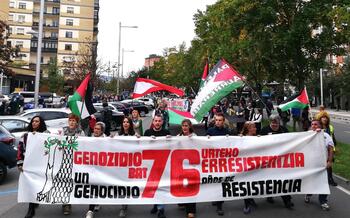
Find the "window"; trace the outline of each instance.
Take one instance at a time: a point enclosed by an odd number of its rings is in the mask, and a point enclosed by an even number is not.
[[[24,35],[24,28],[17,28],[17,34],[20,35]]]
[[[11,41],[7,41],[7,46],[10,47],[12,46],[12,42]]]
[[[66,31],[65,37],[68,38],[73,38],[72,35],[73,37],[73,33],[70,31]]]
[[[53,28],[54,27],[58,27],[59,21],[57,20],[53,20],[52,23]]]
[[[10,2],[9,4],[9,8],[14,8],[15,6],[15,2]]]
[[[18,15],[18,20],[16,20],[20,23],[24,23],[25,21],[25,16],[23,15]]]
[[[65,50],[71,51],[72,49],[72,44],[65,44]]]
[[[20,2],[19,5],[19,9],[26,9],[26,3]]]
[[[36,41],[31,41],[31,47],[36,48],[38,46],[38,42]]]
[[[58,33],[56,32],[51,32],[51,38],[56,39],[58,38]]]
[[[16,41],[16,46],[20,48],[23,48],[23,41]]]
[[[13,14],[9,14],[9,18],[8,19],[9,21],[13,21],[14,19],[14,15]]]
[[[13,30],[12,27],[9,27],[9,34],[12,34]]]
[[[66,25],[69,26],[73,26],[73,19],[66,19]]]
[[[4,120],[3,119],[2,124],[6,129],[12,133],[15,132],[25,132],[27,131],[28,123],[25,122],[20,120]]]
[[[53,7],[52,10],[52,14],[59,14],[59,8],[55,7]]]
[[[74,14],[74,7],[67,7],[67,13]]]

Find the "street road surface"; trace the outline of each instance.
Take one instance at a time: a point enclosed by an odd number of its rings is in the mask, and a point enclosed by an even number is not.
[[[319,206],[317,196],[313,196],[312,200],[310,204],[304,204],[303,195],[293,196],[293,201],[296,207],[292,210],[289,210],[284,207],[281,198],[275,198],[275,204],[268,204],[265,199],[256,199],[258,206],[249,216],[253,217],[270,218],[297,218],[304,217],[331,218],[336,217],[338,218],[349,217],[350,211],[350,185],[338,180],[339,187],[331,187],[331,194],[329,197],[329,203],[331,207],[331,211],[322,211]],[[27,210],[28,204],[17,203],[17,196],[18,178],[19,174],[16,168],[9,170],[7,180],[0,187],[0,218],[17,218],[24,217]],[[35,218],[56,218],[63,217],[62,210],[60,205],[41,205],[36,211]],[[242,200],[225,202],[224,207],[225,213],[224,217],[240,217],[244,216],[242,209],[244,204]],[[156,216],[149,213],[152,205],[139,205],[137,206],[130,206],[128,212],[128,217],[143,218],[155,218]],[[118,217],[120,205],[102,205],[100,211],[94,214],[96,218],[113,218]],[[197,204],[197,217],[202,218],[209,218],[218,217],[213,206],[209,203],[201,203]],[[177,205],[166,205],[166,214],[168,218],[177,217],[186,217],[185,212],[179,209]],[[66,217],[75,218],[80,218],[84,217],[88,207],[87,205],[73,205],[72,215]],[[200,125],[195,131],[200,135],[204,135],[206,130]],[[150,117],[146,117],[144,121],[144,129],[148,128],[150,124]],[[175,135],[179,132],[179,127],[171,127],[172,134]],[[337,133],[341,130],[336,129]]]

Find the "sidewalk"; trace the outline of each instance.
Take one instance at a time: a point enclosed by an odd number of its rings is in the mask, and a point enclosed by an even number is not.
[[[329,113],[331,120],[334,119],[339,120],[350,123],[350,111],[340,110],[338,111],[334,109],[327,109],[326,107],[326,111]],[[310,109],[312,110],[311,111],[312,115],[316,114],[319,110],[319,108],[314,107]]]

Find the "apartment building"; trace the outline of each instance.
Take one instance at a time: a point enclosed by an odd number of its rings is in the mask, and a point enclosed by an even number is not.
[[[50,60],[57,60],[58,66],[64,68],[64,62],[69,62],[77,60],[78,51],[84,47],[88,43],[93,43],[95,46],[94,52],[97,52],[97,45],[99,0],[45,0],[44,9],[43,31],[41,64],[42,68],[43,76],[45,76],[45,69]],[[13,66],[34,70],[36,66],[38,41],[39,22],[40,10],[40,0],[0,0],[0,19],[8,22],[10,35],[7,43],[13,46],[18,46],[20,50],[19,56],[13,59]]]

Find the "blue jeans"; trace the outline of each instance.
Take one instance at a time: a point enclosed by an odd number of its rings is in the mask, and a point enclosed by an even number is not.
[[[163,204],[158,204],[156,205],[158,210],[164,210],[165,209],[165,205]]]

